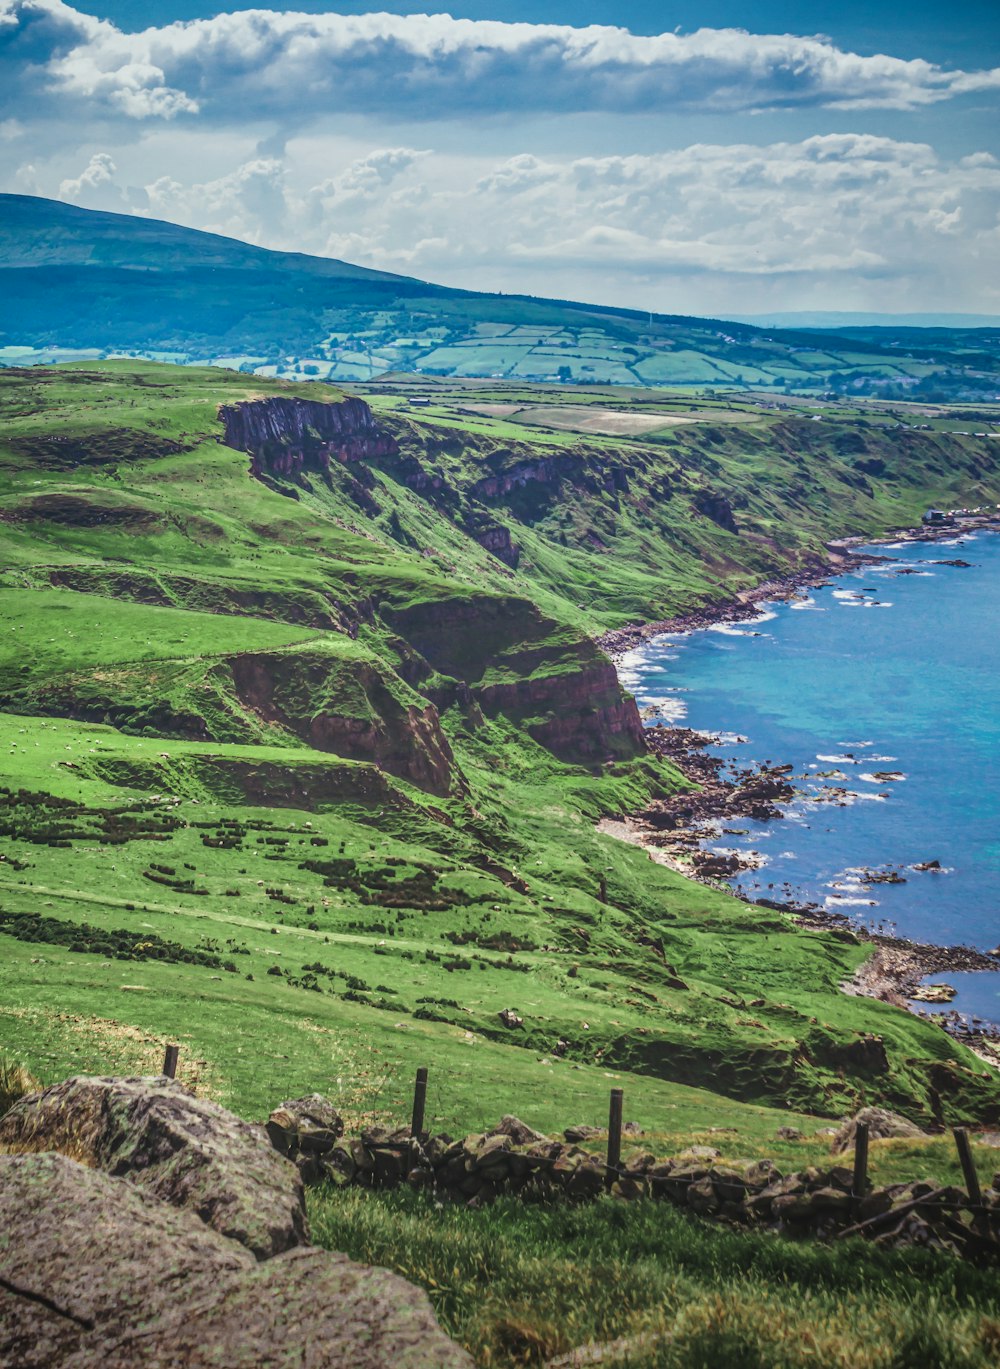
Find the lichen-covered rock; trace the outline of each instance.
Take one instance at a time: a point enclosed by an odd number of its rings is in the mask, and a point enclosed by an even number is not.
[[[193,1213],[171,1208],[128,1184],[55,1153],[0,1157],[0,1363],[27,1369],[53,1369],[130,1321],[143,1323],[178,1299],[186,1304],[191,1290],[227,1286],[228,1281],[256,1264],[249,1251],[211,1230]]]
[[[878,1139],[894,1137],[917,1138],[926,1135],[919,1128],[902,1116],[878,1107],[869,1107],[863,1109],[843,1123],[834,1136],[831,1145],[831,1153],[838,1154],[853,1149],[858,1123],[866,1123],[869,1130],[869,1139]]]
[[[472,1369],[472,1359],[440,1330],[425,1292],[385,1269],[360,1265],[341,1254],[308,1248],[292,1250],[252,1270],[218,1297],[172,1322],[151,1346],[143,1329],[126,1332],[108,1349],[100,1369],[216,1369],[302,1369],[445,1369]]]
[[[296,1167],[276,1153],[262,1128],[244,1122],[215,1103],[197,1098],[179,1083],[165,1078],[107,1078],[77,1077],[21,1100],[0,1121],[0,1153],[56,1151],[115,1176],[123,1176],[174,1206],[190,1209],[215,1230],[238,1241],[261,1260],[305,1242],[307,1233],[302,1183]]]
[[[29,1369],[261,1369],[461,1369],[472,1369],[472,1361],[438,1328],[425,1293],[387,1270],[357,1265],[346,1256],[308,1247],[288,1251],[262,1264],[238,1244],[207,1228],[194,1213],[176,1209],[132,1185],[51,1153],[0,1158],[0,1363]]]

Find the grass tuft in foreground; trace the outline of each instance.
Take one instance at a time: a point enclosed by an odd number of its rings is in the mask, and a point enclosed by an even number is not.
[[[0,1116],[7,1112],[20,1098],[39,1090],[42,1086],[25,1066],[4,1053],[0,1053]]]
[[[610,1355],[586,1362],[632,1369],[807,1369],[987,1369],[1000,1357],[1000,1293],[995,1274],[921,1251],[891,1252],[852,1242],[831,1246],[799,1244],[779,1237],[713,1228],[664,1204],[649,1202],[535,1206],[503,1200],[487,1208],[443,1207],[431,1197],[406,1191],[377,1194],[327,1188],[310,1194],[310,1217],[315,1241],[360,1260],[392,1268],[426,1288],[444,1329],[469,1349],[479,1366],[541,1365],[585,1345],[619,1344]]]

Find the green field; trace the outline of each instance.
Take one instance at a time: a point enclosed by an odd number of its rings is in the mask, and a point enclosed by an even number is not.
[[[838,992],[865,952],[847,939],[800,933],[785,916],[683,879],[594,829],[600,816],[638,809],[681,779],[637,749],[618,684],[590,636],[630,620],[654,618],[815,561],[831,533],[873,534],[912,519],[926,503],[997,497],[995,443],[931,432],[891,433],[847,408],[816,424],[806,412],[686,405],[687,424],[622,437],[545,434],[512,418],[464,417],[451,391],[424,412],[388,391],[371,397],[398,453],[304,477],[249,473],[247,455],[221,444],[217,405],[269,394],[340,400],[339,392],[206,370],[120,362],[16,371],[0,376],[0,543],[3,549],[0,699],[4,1042],[43,1078],[154,1060],[160,1042],[175,1037],[219,1098],[254,1116],[290,1092],[350,1089],[366,1113],[403,1106],[411,1069],[426,1063],[443,1082],[435,1102],[442,1125],[483,1126],[517,1104],[546,1128],[603,1116],[609,1081],[623,1082],[643,1125],[677,1137],[703,1129],[717,1110],[757,1147],[771,1144],[780,1117],[798,1116],[808,1134],[863,1102],[882,1100],[927,1122],[1000,1118],[1000,1087],[988,1068],[937,1030],[900,1011]],[[865,1032],[884,1038],[888,1068],[871,1075],[851,1046]],[[519,408],[566,405],[575,391],[520,389]],[[707,493],[725,497],[737,531],[697,512]],[[500,560],[487,547],[502,533],[518,554]],[[588,410],[569,404],[566,423],[586,421]],[[502,1025],[506,1007],[524,1019],[518,1030]]]
[[[226,445],[218,406],[275,399],[344,402],[340,390],[218,370],[119,360],[0,371],[0,1049],[46,1083],[77,1073],[156,1073],[166,1042],[180,1043],[180,1079],[252,1119],[286,1099],[319,1090],[334,1099],[349,1123],[407,1122],[414,1069],[430,1068],[427,1126],[455,1133],[485,1129],[511,1111],[546,1132],[605,1120],[612,1086],[658,1155],[708,1143],[730,1159],[770,1156],[788,1170],[827,1163],[830,1124],[864,1104],[884,1103],[940,1134],[925,1140],[873,1144],[872,1179],[961,1181],[946,1126],[1000,1123],[1000,1075],[937,1028],[897,1008],[840,992],[867,952],[849,933],[805,933],[790,916],[686,879],[596,829],[601,817],[635,811],[686,781],[645,752],[633,708],[593,638],[611,628],[692,608],[779,575],[822,565],[832,535],[871,536],[914,521],[925,506],[1000,500],[1000,449],[994,440],[918,427],[862,405],[770,407],[753,398],[654,391],[402,379],[365,388],[379,431],[321,459],[317,410],[298,437],[285,432],[247,451]],[[711,1231],[658,1205],[447,1212],[415,1196],[322,1192],[310,1199],[317,1239],[422,1281],[446,1327],[485,1365],[532,1364],[589,1340],[633,1338],[614,1362],[639,1366],[987,1366],[1000,1344],[995,1290],[975,1272],[883,1251],[811,1251],[759,1235]],[[975,1152],[984,1179],[997,1155],[984,1141]]]
[[[1000,1352],[1000,1314],[994,1270],[976,1270],[927,1251],[888,1252],[852,1243],[830,1247],[719,1229],[656,1202],[524,1207],[509,1199],[486,1209],[453,1208],[438,1212],[424,1195],[401,1192],[381,1194],[326,1190],[314,1194],[309,1208],[314,1234],[321,1243],[365,1261],[389,1266],[425,1286],[444,1328],[469,1348],[480,1366],[539,1365],[583,1345],[609,1347],[595,1362],[618,1369],[809,1369],[819,1364],[837,1369],[990,1369]]]

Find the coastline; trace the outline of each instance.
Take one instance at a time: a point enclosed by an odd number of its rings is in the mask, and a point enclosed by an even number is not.
[[[753,863],[742,854],[705,851],[704,842],[719,835],[720,825],[743,816],[768,821],[784,817],[780,804],[795,792],[787,778],[792,766],[768,766],[741,771],[728,778],[721,777],[721,761],[705,752],[712,735],[661,723],[645,729],[650,751],[670,761],[693,786],[638,813],[600,821],[598,830],[641,847],[654,860],[688,877],[719,887],[749,903],[745,896],[724,882]],[[1000,956],[970,947],[932,945],[866,930],[842,914],[815,905],[760,899],[754,904],[790,913],[804,930],[835,931],[874,948],[852,978],[840,987],[848,995],[872,997],[924,1017],[967,1045],[985,1062],[1000,1068],[1000,1024],[968,1019],[953,1009],[926,1015],[912,1000],[923,978],[953,970],[1000,971]],[[668,620],[630,626],[607,633],[597,641],[617,665],[626,653],[657,637],[740,621],[763,603],[787,600],[806,588],[820,586],[832,576],[880,563],[883,558],[871,553],[855,553],[852,547],[917,542],[940,542],[982,531],[1000,532],[1000,517],[993,513],[964,515],[948,526],[903,529],[880,538],[846,538],[829,542],[830,559]]]
[[[798,570],[736,592],[731,598],[715,600],[667,619],[649,623],[630,624],[603,634],[594,640],[617,666],[626,653],[659,636],[689,632],[719,624],[735,623],[763,602],[782,602],[794,597],[801,590],[820,587],[828,578],[880,563],[883,558],[875,554],[855,552],[853,548],[861,546],[887,546],[905,542],[942,542],[980,531],[1000,532],[1000,513],[956,515],[956,521],[950,525],[910,527],[873,537],[853,536],[830,540],[826,545],[827,557],[818,556]]]

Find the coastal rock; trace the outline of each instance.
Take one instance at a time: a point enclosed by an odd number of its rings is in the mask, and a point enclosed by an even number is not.
[[[175,1209],[135,1187],[57,1154],[0,1157],[0,1221],[7,1236],[0,1247],[0,1362],[26,1369],[199,1369],[223,1365],[228,1369],[301,1369],[426,1369],[472,1369],[472,1359],[439,1330],[425,1293],[389,1271],[358,1265],[346,1256],[310,1248],[291,1250],[259,1265],[246,1249],[209,1229],[194,1213]]]
[[[896,1137],[921,1138],[926,1134],[905,1118],[888,1110],[876,1107],[863,1108],[854,1116],[844,1122],[836,1133],[831,1144],[831,1152],[836,1155],[853,1149],[857,1126],[860,1122],[868,1125],[870,1140]]]
[[[954,987],[946,984],[922,984],[912,991],[912,998],[916,1001],[934,1004],[949,1003],[956,997],[957,991]]]
[[[114,1176],[121,1176],[176,1207],[190,1209],[216,1231],[239,1242],[262,1260],[307,1240],[303,1190],[298,1170],[273,1149],[263,1128],[246,1123],[213,1102],[198,1098],[174,1080],[164,1078],[110,1078],[76,1077],[21,1100],[0,1120],[0,1152],[57,1151]]]

